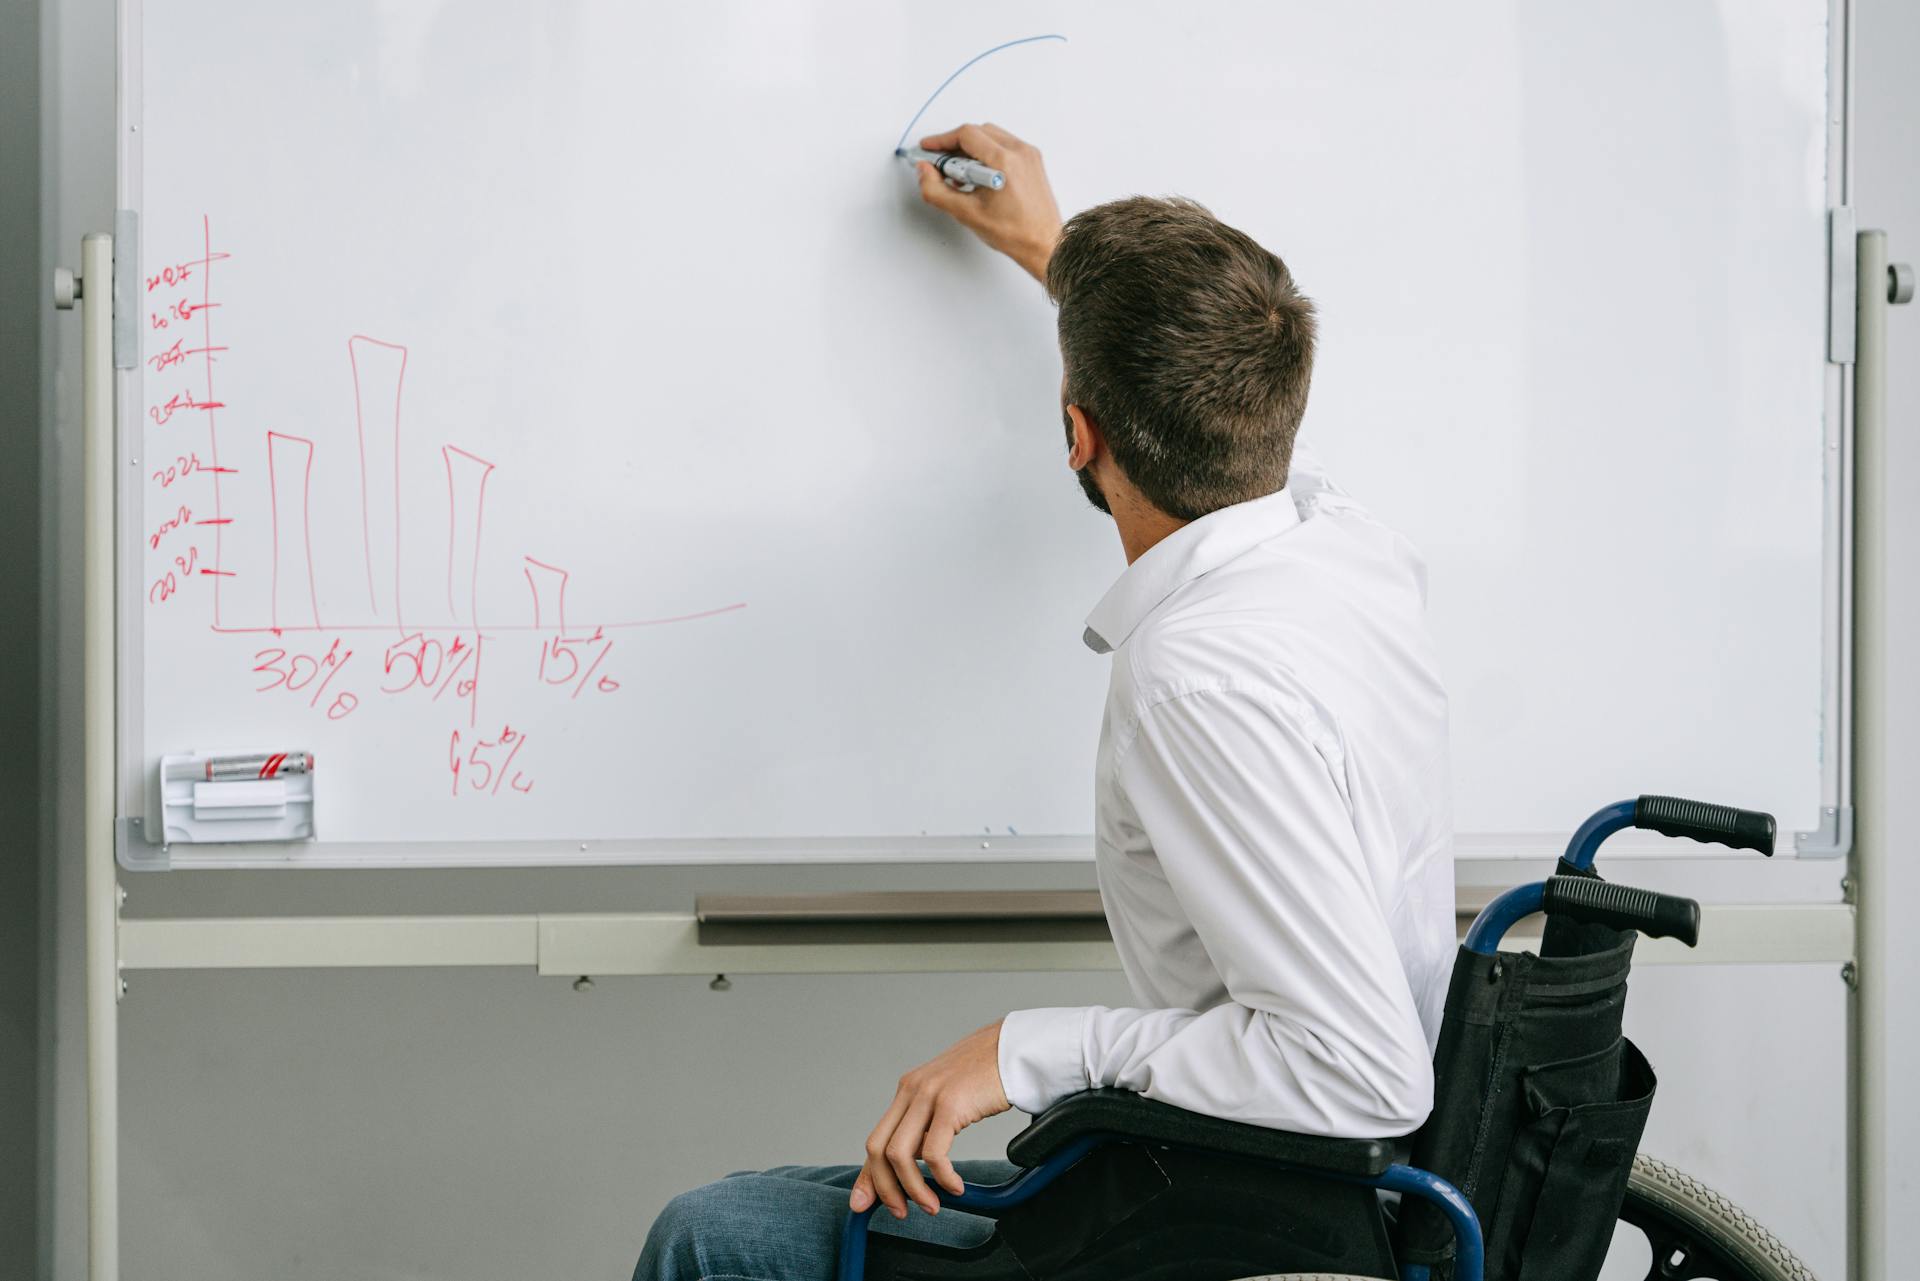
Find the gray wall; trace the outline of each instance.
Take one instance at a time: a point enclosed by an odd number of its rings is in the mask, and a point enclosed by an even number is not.
[[[123,1009],[124,1254],[129,1275],[228,1277],[508,1278],[623,1275],[651,1215],[674,1190],[729,1169],[781,1160],[850,1158],[902,1068],[1010,1006],[1125,999],[1117,975],[739,979],[723,994],[694,979],[602,980],[590,994],[521,972],[138,974]],[[1663,1073],[1649,1147],[1705,1175],[1783,1234],[1824,1277],[1844,1276],[1843,989],[1830,967],[1644,970],[1636,977],[1632,1029]],[[130,913],[158,915],[684,907],[699,889],[1084,883],[1084,873],[1056,870],[717,869],[708,871],[177,874],[129,878]],[[58,1135],[44,1162],[55,1197],[51,1276],[84,1276],[77,744],[66,730],[78,705],[75,671],[61,666],[49,679],[57,928],[51,1115]],[[45,0],[45,138],[53,156],[41,267],[72,259],[81,232],[111,226],[112,9],[109,0]],[[1920,13],[1904,0],[1860,0],[1859,201],[1864,223],[1888,226],[1898,255],[1920,259],[1920,188],[1906,150],[1920,115],[1920,92],[1907,68],[1920,53]],[[77,547],[77,328],[46,315],[44,426],[54,493],[43,573],[55,654],[71,653],[79,616],[58,567]],[[1837,866],[1719,868],[1674,862],[1638,878],[1720,899],[1833,898]],[[1897,315],[1894,448],[1905,495],[1920,481],[1920,314]],[[1907,570],[1895,621],[1897,654],[1920,637],[1920,574]],[[1897,1073],[1910,1079],[1919,1027],[1910,1019],[1896,1031]],[[1898,552],[1910,568],[1920,559],[1920,530],[1908,502]],[[1920,1147],[1920,1122],[1907,1099],[1896,1151]],[[1003,1143],[1010,1117],[968,1138],[975,1155]],[[1919,678],[1904,672],[1895,695],[1920,723]],[[1920,1252],[1920,1224],[1904,1218],[1895,1256]],[[1920,947],[1905,945],[1900,964],[1920,981]],[[1907,777],[1920,765],[1920,742],[1907,730]],[[1910,864],[1890,893],[1920,891]],[[1904,1155],[1900,1175],[1911,1192],[1915,1163]]]
[[[85,1276],[87,1250],[84,1091],[83,918],[79,857],[82,774],[76,725],[81,704],[78,663],[72,660],[81,634],[80,598],[69,573],[81,549],[79,466],[79,334],[75,316],[38,305],[26,315],[40,315],[42,371],[40,439],[44,476],[39,524],[43,538],[40,571],[43,652],[47,655],[39,730],[44,776],[42,822],[50,843],[44,868],[47,942],[41,956],[48,970],[41,989],[50,1009],[42,1017],[43,1133],[49,1140],[41,1155],[44,1207],[41,1277],[72,1281]],[[40,0],[41,140],[43,182],[39,281],[47,281],[55,264],[77,265],[79,238],[86,231],[112,229],[113,5],[102,0],[79,4]]]
[[[40,206],[39,0],[0,1],[0,134],[0,447],[0,549],[11,585],[0,611],[0,729],[7,733],[9,766],[0,772],[0,1276],[31,1276],[38,1256],[41,1045],[41,932],[40,746],[36,739],[40,693],[37,571],[40,563],[39,319],[47,297],[39,271]]]

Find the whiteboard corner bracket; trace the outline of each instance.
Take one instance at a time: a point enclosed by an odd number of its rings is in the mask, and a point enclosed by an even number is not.
[[[1854,828],[1854,808],[1850,806],[1822,806],[1819,826],[1811,831],[1801,831],[1794,834],[1795,856],[1810,859],[1834,859],[1846,857],[1851,851]]]
[[[148,840],[143,819],[136,817],[119,817],[114,825],[116,863],[123,869],[130,871],[167,871],[171,865],[169,845]]]

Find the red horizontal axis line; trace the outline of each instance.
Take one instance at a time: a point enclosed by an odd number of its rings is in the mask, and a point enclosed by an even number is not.
[[[275,627],[267,626],[221,626],[210,629],[218,634],[262,634],[354,632],[402,632],[407,634],[448,633],[465,634],[474,632],[476,628],[456,624],[440,625],[420,625],[409,622],[403,627],[394,623],[312,626],[304,625]],[[739,602],[722,607],[692,614],[664,618],[592,624],[596,628],[611,630],[637,629],[710,618],[745,609],[747,602]],[[526,624],[502,625],[490,623],[480,630],[488,634],[506,632],[553,632],[557,627]],[[589,624],[570,624],[567,630],[576,633]]]

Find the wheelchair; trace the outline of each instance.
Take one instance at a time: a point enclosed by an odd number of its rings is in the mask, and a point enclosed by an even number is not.
[[[976,1246],[950,1247],[867,1231],[873,1210],[849,1216],[841,1238],[838,1281],[1595,1281],[1620,1223],[1642,1232],[1652,1256],[1647,1281],[1814,1281],[1812,1272],[1755,1222],[1693,1179],[1636,1151],[1656,1087],[1652,1067],[1621,1031],[1628,970],[1638,934],[1696,944],[1701,913],[1695,901],[1605,882],[1592,867],[1601,843],[1628,827],[1772,855],[1776,824],[1770,815],[1670,797],[1644,796],[1600,809],[1575,832],[1552,877],[1501,893],[1473,921],[1456,960],[1435,1058],[1435,1110],[1418,1132],[1400,1141],[1298,1135],[1200,1115],[1121,1090],[1093,1090],[1059,1101],[1008,1143],[1007,1159],[1023,1171],[1005,1184],[938,1193],[942,1204],[994,1219],[993,1235]],[[1540,954],[1500,952],[1501,937],[1520,919],[1546,913]]]

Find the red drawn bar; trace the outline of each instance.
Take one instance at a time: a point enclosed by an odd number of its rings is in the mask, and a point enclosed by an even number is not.
[[[408,348],[359,334],[348,339],[361,470],[363,522],[363,547],[370,607],[376,619],[384,614],[374,568],[376,559],[391,555],[393,567],[391,613],[397,625],[402,615],[399,596],[402,582],[400,552],[400,415]]]
[[[485,488],[495,464],[450,444],[442,447],[449,497],[449,542],[446,590],[449,614],[457,621],[461,621],[461,605],[465,607],[464,621],[478,627],[477,589],[484,518]],[[456,602],[456,586],[466,596],[463,602]]]
[[[276,630],[286,621],[295,626],[320,627],[310,528],[310,494],[314,447],[309,439],[268,431],[267,438],[271,510],[272,564],[271,615]]]
[[[548,626],[564,633],[566,629],[566,588],[569,577],[568,571],[529,557],[523,557],[525,564],[523,568],[533,599],[535,631]]]

